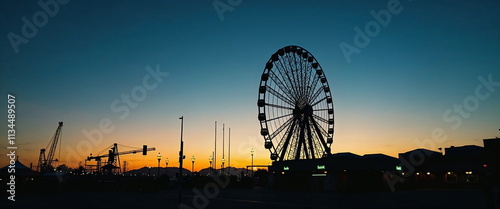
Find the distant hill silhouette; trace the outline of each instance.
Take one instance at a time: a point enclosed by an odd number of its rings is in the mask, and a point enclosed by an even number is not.
[[[156,176],[158,172],[158,168],[156,167],[142,167],[142,168],[129,171],[125,172],[125,175],[135,174],[139,175],[146,176],[149,174],[152,176]],[[167,174],[168,175],[166,176],[173,177],[179,172],[179,168],[177,167],[160,167],[160,176]],[[241,171],[244,174],[248,173],[247,172],[245,168],[241,168],[229,167],[225,169],[224,173],[230,173],[230,175],[241,175]],[[204,168],[199,171],[199,175],[203,175],[205,176],[209,174],[211,170],[210,168]],[[191,175],[191,171],[187,169],[183,168],[183,174]],[[214,170],[214,172],[218,172],[219,174],[221,173],[221,169],[216,169],[218,170]]]
[[[158,172],[158,167],[150,167],[152,168],[147,167],[143,167],[143,168],[138,169],[125,172],[125,175],[133,174],[142,175],[146,175],[151,174],[151,176],[156,176]],[[167,174],[167,176],[174,177],[176,173],[180,172],[178,167],[170,167],[164,168],[166,167],[160,167],[160,176]],[[191,171],[188,170],[184,168],[182,172],[185,174],[191,175]]]
[[[243,172],[243,174],[246,174],[247,170],[244,168],[243,168],[228,167],[224,169],[224,171],[227,175],[228,172],[230,175],[241,175],[241,172]],[[204,168],[199,171],[200,175],[208,175],[210,173],[211,169],[209,168]],[[219,173],[221,172],[221,169],[217,169],[213,171]]]

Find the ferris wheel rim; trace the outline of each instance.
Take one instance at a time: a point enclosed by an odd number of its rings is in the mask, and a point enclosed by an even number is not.
[[[271,151],[271,160],[284,160],[284,154],[287,150],[287,146],[281,147],[286,150],[280,150],[280,146],[272,143],[275,136],[271,136],[276,133],[270,133],[270,122],[274,120],[279,120],[283,118],[289,117],[284,123],[273,131],[278,131],[279,135],[283,130],[290,135],[286,139],[289,140],[291,134],[296,134],[294,128],[298,116],[305,117],[302,118],[300,134],[303,141],[304,139],[304,124],[308,124],[308,137],[310,145],[310,155],[314,158],[317,153],[313,151],[312,134],[316,132],[316,137],[321,138],[323,149],[323,156],[330,153],[331,144],[333,143],[334,112],[331,91],[322,67],[313,55],[309,51],[299,46],[291,45],[278,49],[267,62],[261,77],[259,88],[258,104],[261,133],[265,141],[265,147]],[[298,54],[299,59],[306,59],[306,67],[309,67],[309,71],[300,69],[303,72],[311,73],[313,67],[316,72],[311,76],[315,79],[316,83],[320,80],[320,87],[311,98],[310,93],[311,86],[307,86],[301,85],[300,88],[294,89],[295,93],[300,92],[300,97],[293,95],[283,95],[269,87],[267,84],[270,78],[272,79],[277,74],[272,70],[275,62],[283,60],[285,55],[289,56],[292,52],[295,59]],[[266,106],[291,110],[292,114],[283,115],[270,119],[266,118],[270,113],[267,111]],[[266,102],[266,93],[273,94],[289,107]],[[328,118],[326,119],[314,114],[314,111],[327,111]],[[294,88],[298,81],[290,78],[286,71],[290,87]],[[313,107],[323,102],[327,102],[327,106],[319,109],[314,109]],[[327,124],[327,130],[319,126],[317,120]],[[322,92],[322,99],[312,103]],[[299,144],[299,148],[296,158],[300,158],[300,147],[303,146]],[[279,88],[283,88],[284,84],[279,84],[280,81],[272,81],[278,83]],[[300,71],[296,62],[293,70]],[[327,137],[326,144],[323,138],[323,133]],[[282,93],[287,94],[285,90],[281,89]],[[291,70],[282,66],[284,70]],[[297,142],[304,143],[304,150],[306,147],[305,142]],[[307,157],[309,151],[304,152]],[[280,70],[277,66],[275,71]],[[302,60],[300,68],[303,66]],[[279,152],[280,156],[276,156]],[[271,144],[269,147],[268,142]]]

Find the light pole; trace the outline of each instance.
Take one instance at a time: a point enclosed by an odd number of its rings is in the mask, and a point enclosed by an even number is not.
[[[179,180],[178,178],[179,186],[179,190],[178,203],[180,207],[180,205],[182,201],[182,172],[184,155],[183,154],[183,117],[182,115],[179,119],[181,120],[181,138],[179,156],[179,164],[180,162],[179,169]]]
[[[224,149],[225,140],[224,136],[225,130],[225,125],[223,122],[223,136],[222,151],[222,161],[221,174],[224,175],[225,175],[224,171],[225,155],[224,156],[225,152],[225,147]]]
[[[194,170],[195,156],[193,155],[191,159],[192,163],[192,172],[191,170],[193,176],[194,174]]]
[[[212,166],[213,156],[211,156],[209,157],[210,167],[210,175],[212,175]]]
[[[157,173],[157,178],[159,178],[160,174],[160,167],[161,155],[162,154],[158,153],[157,158],[158,162]]]
[[[254,165],[253,161],[254,151],[252,147],[251,152],[251,160],[252,174],[252,179],[254,176]]]
[[[217,165],[217,142],[216,144],[217,140],[217,121],[215,121],[215,136],[214,147],[215,145],[213,159],[214,160],[214,164],[213,164],[215,168],[215,172],[214,170],[215,174],[217,171],[216,167]]]
[[[167,158],[165,159],[166,167],[166,174],[168,177],[168,167],[169,159]]]
[[[230,171],[231,171],[230,163],[231,155],[231,145],[230,147],[231,143],[230,137],[231,135],[231,131],[230,131],[231,129],[229,128],[229,136],[228,143],[229,141],[228,146],[228,173],[229,177],[231,175]]]
[[[221,171],[221,175],[224,175],[224,166],[225,160],[226,159],[222,158],[222,162]]]

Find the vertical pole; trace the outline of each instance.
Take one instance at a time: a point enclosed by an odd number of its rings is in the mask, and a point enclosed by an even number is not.
[[[225,158],[224,154],[225,152],[225,148],[224,143],[225,145],[224,140],[225,142],[224,135],[225,130],[224,129],[225,125],[223,122],[223,145],[222,149],[223,147],[222,152],[222,160],[221,173],[224,174],[224,164]]]
[[[254,168],[253,157],[253,153],[252,155],[252,179],[254,176]]]
[[[228,142],[229,140],[228,147],[228,163],[227,167],[229,168],[228,174],[230,175],[230,130],[231,130],[229,127],[229,137]]]
[[[179,156],[179,160],[180,164],[179,169],[179,180],[178,178],[179,186],[179,192],[178,201],[179,207],[180,207],[182,200],[182,177],[183,159],[183,116],[182,116],[178,119],[181,119],[181,139]]]
[[[216,144],[217,140],[217,121],[215,121],[215,147],[213,160],[214,160],[215,173],[217,173],[217,169],[215,168],[217,168],[216,164],[217,166],[216,160],[217,158],[216,153],[217,155],[216,149],[217,151],[217,145],[216,147],[217,143]]]
[[[226,172],[230,175],[231,175],[231,128],[229,128],[229,144],[227,150],[227,167],[230,169]]]
[[[252,179],[254,176],[254,159],[253,161],[254,157],[253,159],[254,155],[254,151],[252,147],[251,154],[251,158],[252,172]]]

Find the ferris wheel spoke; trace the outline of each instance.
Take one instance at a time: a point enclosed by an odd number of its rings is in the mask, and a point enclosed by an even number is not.
[[[326,133],[323,128],[318,125],[314,118],[310,118],[315,129],[317,135],[320,140],[321,144],[322,144],[324,149],[326,150],[327,148],[328,147],[326,142],[323,136],[325,136],[322,134]],[[326,135],[327,137],[327,134]]]
[[[274,82],[278,88],[276,89],[268,85],[266,87],[268,90],[273,91],[275,95],[277,94],[281,95],[281,99],[284,101],[288,101],[289,103],[293,103],[292,101],[293,99],[292,92],[288,89],[279,81],[277,83],[276,81]],[[272,80],[274,79],[272,78],[271,78]]]
[[[293,122],[294,118],[290,118],[274,131],[270,136],[271,141],[273,139],[277,136],[284,130]]]
[[[309,146],[309,151],[310,149],[312,159],[315,159],[315,153],[313,143],[313,139],[312,132],[310,126],[309,120],[307,120],[307,123],[305,125],[307,129],[307,135]]]
[[[282,75],[282,76],[286,77],[285,81],[289,81],[287,82],[291,89],[292,99],[293,97],[296,101],[297,99],[297,92],[296,85],[294,81],[295,80],[291,78],[288,72],[291,72],[293,75],[293,69],[287,68],[286,66],[290,67],[290,65],[285,65],[281,59],[278,63],[280,64],[275,66],[277,67],[277,68]]]
[[[306,101],[307,93],[306,95],[307,87],[306,82],[308,73],[301,56],[297,56],[296,60],[296,65],[298,65],[299,70],[299,81],[300,95],[302,102],[302,103],[306,103]],[[298,61],[298,64],[297,63]]]
[[[297,60],[296,55],[295,53],[292,53],[288,54],[288,62],[289,72],[291,72],[293,79],[296,97],[297,97],[297,101],[300,101],[301,99],[301,91],[300,80],[301,68],[297,65],[296,58]]]
[[[318,88],[310,98],[309,101],[310,103],[314,102],[323,91],[323,90],[322,88]]]
[[[319,80],[319,76],[314,76],[314,79],[313,77],[312,81],[309,86],[311,87],[308,90],[307,95],[309,95],[308,100],[308,102],[312,102],[314,97],[315,97],[315,94],[313,94],[313,88],[316,89],[316,87],[318,84]]]
[[[265,121],[268,122],[269,122],[279,119],[286,117],[294,115],[292,114],[288,114],[286,115],[285,115],[274,118],[267,120]]]
[[[300,155],[302,150],[303,145],[306,145],[305,144],[305,127],[304,122],[302,121],[299,126],[299,133],[298,144],[297,149],[295,155],[295,160],[300,159]],[[304,146],[304,150],[305,148],[305,146]]]
[[[298,67],[296,55],[295,53],[291,53],[290,55],[291,59],[289,60],[291,69],[291,71],[294,77],[295,85],[297,92],[296,92],[299,99],[300,101],[301,91],[301,84],[300,86],[301,79],[300,81],[301,75],[301,68]]]
[[[328,124],[328,120],[321,117],[315,114],[313,114],[312,117],[317,120],[325,123]]]
[[[290,110],[294,110],[294,108],[288,107],[283,106],[274,104],[266,103],[267,106],[273,107],[277,108]]]
[[[267,88],[268,92],[270,93],[284,102],[291,106],[293,106],[293,102],[285,96],[280,93],[272,88]]]
[[[293,99],[293,95],[292,90],[287,87],[287,86],[283,84],[283,80],[282,82],[277,75],[277,74],[274,73],[274,71],[269,71],[271,72],[273,76],[271,76],[271,80],[277,85],[279,89],[291,99]]]
[[[323,97],[323,98],[317,101],[311,105],[313,107],[325,100],[326,100],[326,97]]]
[[[307,62],[301,57],[303,56],[299,56],[300,66],[301,64],[302,76],[302,80],[301,84],[302,88],[302,96],[305,98],[303,99],[307,100],[308,84],[307,86],[309,79],[310,73],[308,68],[306,64]],[[305,53],[304,51],[303,53]],[[306,102],[308,101],[304,101]]]
[[[309,99],[309,95],[311,95],[312,88],[311,81],[311,72],[310,72],[312,67],[306,65],[305,68],[307,68],[306,71],[306,81],[304,82],[305,88],[305,93],[304,93],[307,100]]]
[[[289,145],[294,132],[296,121],[297,120],[293,120],[291,125],[287,131],[287,134],[285,139],[280,141],[284,141],[280,154],[279,158],[281,159],[279,160],[284,160],[285,155],[288,147]]]
[[[331,110],[327,108],[325,109],[315,109],[312,111],[326,111]]]

